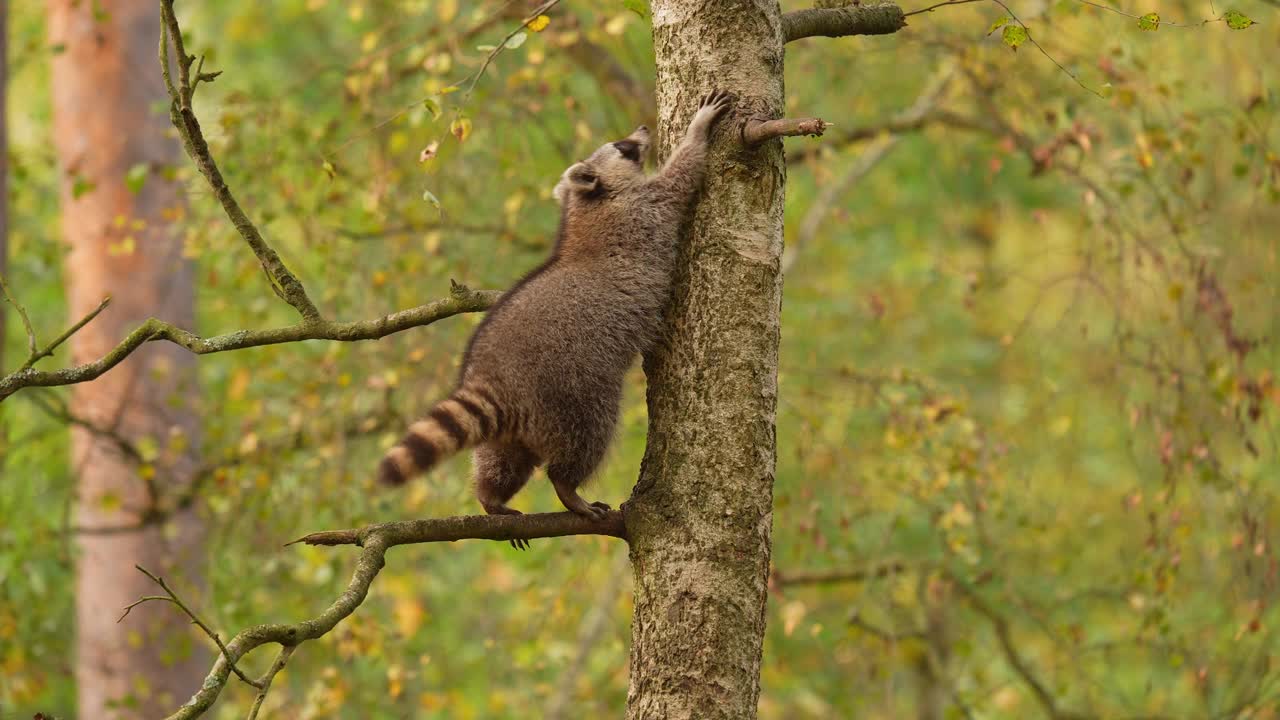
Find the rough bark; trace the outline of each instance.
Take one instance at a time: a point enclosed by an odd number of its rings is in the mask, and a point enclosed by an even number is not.
[[[140,322],[155,314],[179,327],[193,326],[193,295],[190,264],[182,258],[180,227],[173,222],[183,208],[176,184],[164,181],[161,169],[179,157],[165,117],[152,109],[167,96],[154,65],[160,31],[157,8],[152,0],[121,0],[93,3],[76,0],[52,0],[48,6],[50,41],[66,48],[53,59],[54,130],[62,183],[62,231],[70,250],[64,265],[71,319],[82,318],[110,294],[112,305],[70,339],[71,353],[76,364],[100,357]],[[121,607],[154,590],[149,580],[133,568],[136,563],[167,576],[181,589],[203,584],[203,524],[191,509],[172,516],[168,527],[149,525],[137,531],[79,536],[76,578],[78,716],[84,718],[152,718],[161,716],[197,686],[210,659],[182,616],[162,603],[147,603],[118,625]],[[189,481],[199,443],[193,356],[177,347],[151,343],[94,382],[76,386],[72,400],[75,413],[130,440],[137,447],[157,448],[148,469],[123,456],[116,445],[80,428],[73,429],[72,466],[77,475],[77,525],[93,527],[132,524],[154,504],[156,494]],[[125,183],[126,174],[140,164],[149,169],[145,184],[134,194]]]
[[[655,0],[652,4],[661,146],[668,152],[694,112],[699,96],[717,86],[737,95],[737,113],[715,132],[706,192],[682,246],[668,344],[647,358],[649,425],[648,445],[639,480],[626,509],[635,591],[627,718],[672,720],[756,717],[770,550],[772,490],[775,460],[775,410],[781,288],[782,210],[785,168],[778,138],[746,150],[740,142],[740,126],[747,118],[781,118],[783,105],[783,30],[778,0],[727,1]]]

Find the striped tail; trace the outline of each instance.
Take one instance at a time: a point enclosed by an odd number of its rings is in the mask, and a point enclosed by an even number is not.
[[[501,434],[505,420],[503,411],[490,392],[479,386],[463,386],[454,391],[450,397],[437,404],[426,417],[411,424],[402,440],[385,455],[379,466],[378,475],[380,482],[386,485],[401,485],[411,478],[426,471],[455,453]]]

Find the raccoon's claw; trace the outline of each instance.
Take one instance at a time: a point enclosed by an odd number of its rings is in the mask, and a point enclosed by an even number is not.
[[[510,545],[514,548],[520,550],[526,550],[530,548],[530,544],[529,540],[525,539],[515,539],[509,541]]]
[[[591,506],[602,509],[608,511],[612,509],[610,505],[606,503],[599,501],[594,502],[590,503]]]

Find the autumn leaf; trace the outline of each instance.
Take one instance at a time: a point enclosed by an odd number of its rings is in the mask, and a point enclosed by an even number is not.
[[[425,162],[429,160],[434,159],[437,155],[439,145],[438,141],[434,140],[421,150],[419,157],[419,162]]]
[[[538,33],[545,29],[550,24],[550,18],[546,15],[539,15],[529,22],[526,26],[531,32]]]
[[[1153,12],[1142,15],[1138,20],[1138,25],[1141,30],[1146,31],[1157,31],[1160,24],[1160,16]]]
[[[471,133],[472,127],[472,122],[469,118],[463,117],[458,117],[453,120],[450,127],[450,133],[454,136],[461,142],[466,140]]]
[[[1016,51],[1018,47],[1028,39],[1028,34],[1025,28],[1020,25],[1005,25],[1002,35],[1003,42],[1012,49]]]
[[[989,36],[997,30],[1007,25],[1012,19],[1011,17],[1006,15],[993,23],[990,27],[987,34]]]
[[[1249,27],[1255,23],[1252,19],[1235,10],[1232,10],[1225,13],[1224,18],[1229,28],[1235,30],[1241,30]]]

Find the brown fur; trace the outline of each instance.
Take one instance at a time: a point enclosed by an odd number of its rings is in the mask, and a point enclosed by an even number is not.
[[[626,369],[660,337],[662,311],[670,295],[678,235],[703,182],[711,125],[729,108],[729,97],[718,92],[705,96],[680,145],[657,175],[644,176],[642,162],[649,145],[649,131],[642,126],[627,138],[601,147],[588,158],[565,171],[554,191],[563,211],[554,254],[510,289],[491,310],[468,344],[458,387],[423,419],[410,426],[407,436],[381,461],[380,480],[396,485],[466,447],[478,446],[475,452],[476,491],[480,504],[490,514],[519,514],[506,504],[543,462],[560,501],[571,511],[598,519],[609,506],[585,501],[576,493],[602,460],[613,435]]]

